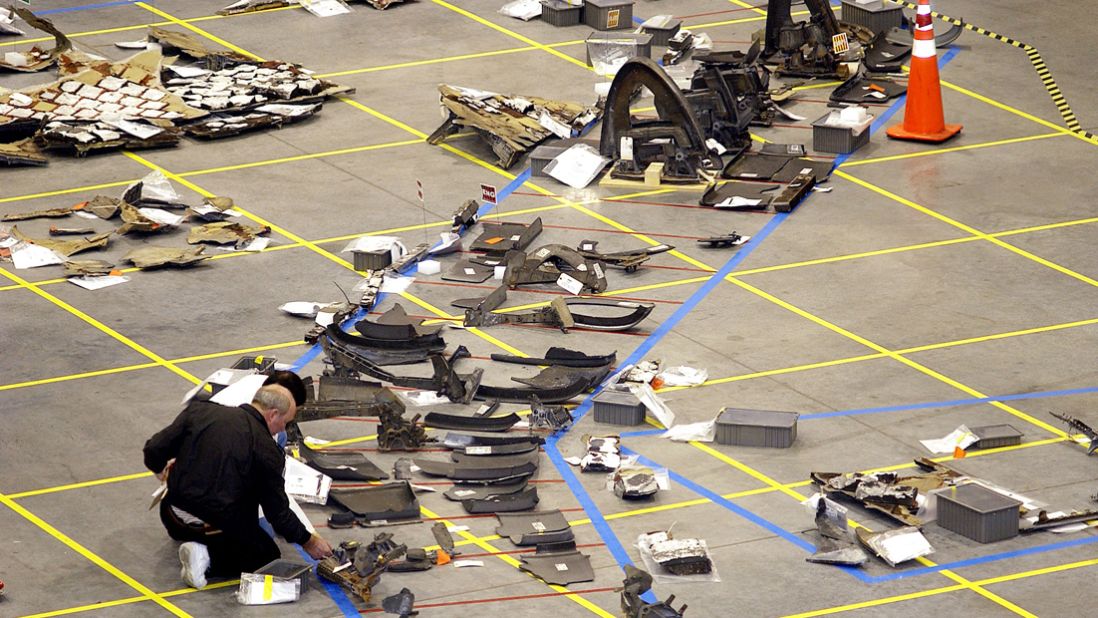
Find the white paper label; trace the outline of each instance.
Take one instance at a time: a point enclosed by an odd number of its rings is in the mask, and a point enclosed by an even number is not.
[[[622,136],[620,139],[620,150],[621,152],[620,159],[625,160],[632,160],[634,156],[633,153],[633,138],[626,136]]]
[[[567,571],[568,569],[567,565],[564,563],[555,563],[554,567],[555,566],[556,570],[561,571]]]
[[[536,521],[531,523],[531,527],[536,531],[540,533],[544,532],[546,529],[545,525],[541,521]]]
[[[493,452],[491,446],[471,446],[465,448],[465,453],[471,455],[489,455]]]
[[[466,275],[475,275],[476,273],[475,269],[473,268],[465,268],[464,271]]]
[[[574,295],[578,295],[582,291],[583,285],[582,283],[566,273],[562,273],[556,283],[562,288]]]

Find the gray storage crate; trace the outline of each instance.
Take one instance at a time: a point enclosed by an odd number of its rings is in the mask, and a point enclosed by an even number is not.
[[[672,18],[662,25],[656,26],[643,26],[642,32],[652,35],[652,44],[658,46],[667,46],[670,39],[678,33],[681,27],[682,19]]]
[[[368,270],[379,270],[388,267],[392,262],[392,252],[388,249],[372,251],[353,251],[353,263],[355,270],[361,271]]]
[[[592,55],[593,48],[603,47],[620,50],[620,54],[630,57],[641,56],[651,58],[651,52],[653,35],[643,33],[604,33],[594,32],[586,39],[587,65],[592,66]],[[595,48],[595,54],[600,53]]]
[[[874,34],[889,30],[894,27],[901,27],[903,18],[902,6],[880,0],[842,0],[841,20],[847,23],[863,26],[873,31]]]
[[[969,447],[979,449],[993,448],[1017,445],[1021,443],[1022,432],[1008,424],[988,426],[974,427],[970,431],[979,439]]]
[[[644,423],[646,415],[646,409],[643,403],[631,392],[605,390],[593,397],[594,421],[601,423],[635,426]]]
[[[721,411],[716,422],[716,443],[728,445],[779,448],[789,448],[796,439],[799,414],[794,412],[742,409],[725,407]]]
[[[575,6],[561,0],[541,0],[542,7],[541,18],[554,26],[563,27],[577,25],[582,21],[583,5]]]
[[[851,153],[870,142],[870,130],[868,124],[858,130],[854,128],[829,125],[825,123],[832,114],[839,114],[837,112],[830,112],[812,123],[813,131],[813,147],[815,151],[842,154]],[[869,119],[871,124],[872,115]]]
[[[593,28],[601,31],[633,28],[633,0],[585,0],[583,13],[584,23]]]
[[[1014,537],[1019,534],[1020,507],[1022,503],[976,483],[969,483],[937,491],[937,522],[940,527],[957,533],[981,543],[989,543]]]

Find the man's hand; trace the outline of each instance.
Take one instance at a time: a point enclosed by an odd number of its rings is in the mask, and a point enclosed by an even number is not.
[[[328,542],[317,534],[314,533],[306,543],[301,547],[314,559],[319,560],[332,555],[332,549]]]
[[[167,478],[171,468],[177,459],[173,458],[167,462],[164,469],[161,472],[156,474],[156,478],[161,482],[165,482]]]

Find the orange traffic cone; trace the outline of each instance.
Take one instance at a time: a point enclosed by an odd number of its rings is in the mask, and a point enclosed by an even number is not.
[[[951,138],[962,130],[962,125],[946,125],[944,120],[936,52],[929,0],[919,0],[915,26],[904,121],[887,129],[886,133],[890,138],[938,143]]]

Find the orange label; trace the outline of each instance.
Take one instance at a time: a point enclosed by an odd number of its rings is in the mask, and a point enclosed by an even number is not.
[[[504,238],[502,237],[494,237],[483,241],[487,244],[493,245],[498,243],[504,240]]]
[[[86,207],[88,202],[85,201],[77,204],[72,207],[72,210],[82,210]]]
[[[612,9],[607,11],[607,28],[612,29],[617,28],[619,24],[620,14],[620,9]]]

